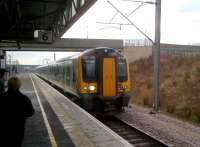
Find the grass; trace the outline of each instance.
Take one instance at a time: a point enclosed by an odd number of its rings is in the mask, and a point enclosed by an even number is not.
[[[161,111],[169,114],[181,119],[194,123],[200,124],[200,56],[180,57],[170,56],[161,56],[160,86],[160,99]],[[153,65],[152,58],[151,56],[147,58],[141,59],[130,64],[130,68],[133,86],[134,96],[131,101],[132,103],[140,105],[147,107],[152,107],[153,89]]]

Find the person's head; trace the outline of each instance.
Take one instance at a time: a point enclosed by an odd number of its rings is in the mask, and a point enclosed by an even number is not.
[[[8,81],[8,90],[19,90],[21,86],[21,82],[18,77],[11,77]]]

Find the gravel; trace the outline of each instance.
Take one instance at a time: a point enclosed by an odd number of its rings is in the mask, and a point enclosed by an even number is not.
[[[149,109],[133,105],[131,106],[133,107],[127,108],[125,109],[125,113],[118,115],[119,118],[138,128],[142,130],[148,134],[168,144],[173,147],[200,147],[200,127],[196,126],[193,125],[183,121],[172,118],[161,113],[154,114],[150,114],[151,109]]]

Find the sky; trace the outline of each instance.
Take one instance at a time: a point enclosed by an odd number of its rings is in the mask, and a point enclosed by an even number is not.
[[[54,53],[55,55],[56,60],[69,56],[71,56],[76,54],[79,52],[43,52],[45,51],[41,52],[24,51],[18,51],[12,52],[14,51],[10,51],[8,52],[7,53],[7,63],[14,62],[18,60],[20,64],[29,65],[41,65],[53,62],[54,60]]]
[[[162,9],[161,16],[161,43],[187,44],[200,43],[199,37],[200,31],[199,27],[200,25],[200,0],[162,0],[162,4],[161,9]],[[119,25],[108,25],[97,23],[100,22],[109,22],[126,24],[130,23],[118,13],[112,20],[112,17],[116,14],[116,10],[105,0],[99,0],[86,12],[78,21],[63,37],[66,38],[91,38],[126,39],[142,39],[145,37],[135,29],[132,25],[126,26],[125,25],[121,26],[121,30]],[[155,5],[150,4],[146,4],[139,9],[128,18],[135,24],[153,40],[154,38]],[[128,14],[141,4],[130,0],[108,0],[112,3],[124,14]]]
[[[99,0],[61,37],[66,38],[86,38],[109,39],[144,39],[145,37],[140,33],[131,25],[121,25],[102,24],[98,22],[109,23],[114,23],[129,24],[129,22],[116,11],[106,0]],[[200,43],[199,35],[200,33],[200,0],[162,0],[161,25],[161,43],[186,44],[193,44]],[[148,36],[154,41],[154,33],[155,9],[155,5],[151,4],[146,4],[129,16],[129,19],[141,29]],[[14,60],[17,59],[19,60],[20,64],[40,64],[44,63],[45,58],[49,58],[53,62],[54,52],[42,52],[38,53],[34,52],[7,52]],[[141,4],[137,2],[132,2],[135,0],[108,0],[112,3],[124,14],[128,15]],[[74,54],[68,52],[62,53],[56,53],[57,60],[58,59]],[[155,2],[152,0],[145,0],[150,1]]]

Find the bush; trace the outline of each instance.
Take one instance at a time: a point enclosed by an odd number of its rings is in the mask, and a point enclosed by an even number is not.
[[[150,105],[149,98],[147,97],[143,97],[143,105],[145,106],[149,106]]]
[[[173,114],[175,110],[175,106],[172,104],[170,105],[168,105],[166,106],[167,112]]]
[[[199,116],[193,115],[189,118],[190,120],[191,121],[196,123],[200,123],[200,118],[197,117]]]
[[[191,110],[188,105],[184,103],[180,103],[180,104],[176,106],[175,110],[175,114],[179,117],[185,118],[186,119],[190,118],[191,114]]]
[[[191,113],[191,109],[189,107],[185,106],[182,110],[184,115],[182,116],[188,119],[189,117],[190,119]]]

